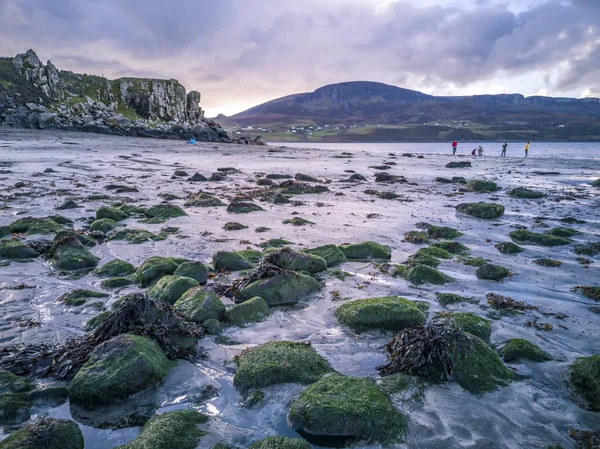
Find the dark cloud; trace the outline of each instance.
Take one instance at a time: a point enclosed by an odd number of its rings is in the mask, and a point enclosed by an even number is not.
[[[475,84],[505,82],[507,91],[516,91],[522,78],[536,74],[540,82],[534,88],[548,88],[551,92],[600,91],[600,2],[593,0],[546,0],[517,14],[498,2],[466,0],[448,6],[407,0],[388,3],[385,7],[375,0],[218,0],[11,0],[0,0],[0,53],[11,54],[33,47],[43,57],[50,57],[61,68],[118,76],[126,75],[176,77],[189,87],[202,91],[205,106],[232,109],[298,91],[311,90],[323,84],[360,79],[380,81],[417,89],[447,92]]]

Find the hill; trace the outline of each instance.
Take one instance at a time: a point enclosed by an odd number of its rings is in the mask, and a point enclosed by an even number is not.
[[[469,140],[505,139],[512,140],[600,140],[600,98],[559,98],[513,94],[461,96],[435,96],[380,83],[359,81],[328,85],[309,93],[294,94],[262,104],[228,118],[220,118],[223,125],[233,128],[235,133],[259,130],[269,140],[373,141],[446,140],[450,139]]]

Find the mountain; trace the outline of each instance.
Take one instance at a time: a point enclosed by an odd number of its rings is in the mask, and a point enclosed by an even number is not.
[[[426,140],[446,140],[450,139],[473,140],[505,139],[514,140],[600,140],[600,98],[573,99],[537,96],[525,97],[519,94],[459,96],[432,96],[419,92],[380,83],[359,81],[328,85],[309,93],[294,94],[265,103],[223,120],[223,124],[232,127],[249,127],[267,129],[286,140],[361,141]],[[291,126],[297,127],[296,132],[292,132]]]
[[[40,129],[50,128],[147,137],[196,139],[206,141],[231,141],[226,133],[216,122],[205,118],[200,105],[200,92],[192,91],[186,94],[186,89],[176,80],[125,78],[112,80],[99,76],[60,71],[49,61],[45,66],[32,49],[13,58],[0,58],[0,126]]]

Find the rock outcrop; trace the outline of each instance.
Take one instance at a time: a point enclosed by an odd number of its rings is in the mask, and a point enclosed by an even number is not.
[[[13,58],[0,58],[0,126],[39,129],[47,128],[84,131],[142,137],[195,139],[199,141],[211,141],[230,142],[228,135],[217,123],[204,117],[204,113],[199,104],[201,96],[199,92],[193,91],[186,93],[186,89],[176,80],[125,78],[112,80],[99,76],[60,71],[49,61],[45,66],[32,49]]]

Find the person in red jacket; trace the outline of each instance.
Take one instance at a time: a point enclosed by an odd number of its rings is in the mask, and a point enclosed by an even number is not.
[[[457,145],[458,145],[457,141],[453,141],[452,143],[453,153],[453,157],[456,153],[457,149]]]

